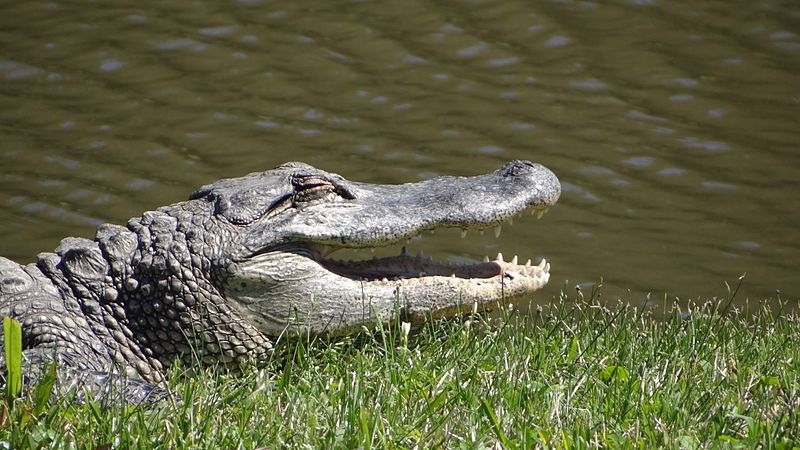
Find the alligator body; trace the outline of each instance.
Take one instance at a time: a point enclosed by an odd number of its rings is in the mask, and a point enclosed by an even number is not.
[[[515,160],[492,173],[473,177],[444,177],[403,185],[377,185],[353,182],[302,163],[288,163],[268,171],[216,182],[194,192],[189,200],[150,211],[128,221],[127,226],[101,224],[94,239],[65,238],[53,253],[41,253],[33,264],[21,265],[0,256],[0,316],[9,316],[22,322],[26,378],[34,381],[41,369],[55,360],[60,367],[59,389],[78,386],[96,394],[111,385],[117,386],[128,401],[139,402],[159,391],[167,369],[178,359],[187,364],[230,364],[267,358],[277,337],[300,333],[339,335],[379,321],[403,320],[413,323],[491,307],[499,302],[516,300],[543,286],[549,280],[549,264],[498,260],[457,266],[407,254],[363,261],[341,261],[330,256],[336,249],[377,247],[393,244],[440,227],[470,229],[494,227],[527,209],[540,213],[556,202],[561,192],[557,177],[543,165]]]

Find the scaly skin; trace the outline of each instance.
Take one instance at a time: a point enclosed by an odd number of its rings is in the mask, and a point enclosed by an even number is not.
[[[237,364],[246,360],[264,360],[272,350],[272,342],[285,333],[344,334],[366,325],[403,318],[414,323],[490,307],[524,297],[545,284],[549,277],[549,263],[518,265],[516,259],[454,266],[405,255],[348,263],[328,258],[338,248],[359,248],[389,245],[439,227],[482,228],[494,226],[529,208],[542,212],[557,201],[561,187],[552,172],[538,164],[516,160],[487,175],[472,177],[443,177],[414,184],[374,185],[352,182],[302,163],[287,163],[273,170],[220,181],[197,190],[188,201],[160,208],[128,221],[127,227],[106,224],[99,227],[95,239],[65,238],[54,252],[39,254],[37,262],[22,266],[0,256],[0,315],[13,317],[22,323],[26,376],[31,382],[49,361],[58,360],[60,392],[72,387],[85,388],[94,395],[106,396],[111,388],[133,403],[165,395],[159,387],[168,368],[178,358],[186,364]]]

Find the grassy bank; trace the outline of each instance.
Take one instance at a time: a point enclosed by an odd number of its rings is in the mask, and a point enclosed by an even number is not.
[[[17,400],[0,433],[0,440],[19,446],[30,445],[131,448],[283,448],[394,448],[569,447],[602,445],[616,447],[790,447],[800,441],[800,322],[797,315],[775,311],[765,306],[744,315],[725,309],[725,301],[684,309],[658,321],[630,306],[606,309],[590,301],[563,298],[541,311],[486,321],[433,322],[406,339],[400,323],[384,332],[364,334],[333,343],[304,342],[282,348],[286,355],[264,368],[236,376],[212,371],[172,379],[172,387],[184,400],[151,410],[119,406],[104,410],[93,404],[49,406],[33,415],[31,399]]]

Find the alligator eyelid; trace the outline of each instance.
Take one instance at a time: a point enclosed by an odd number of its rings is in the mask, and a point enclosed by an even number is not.
[[[306,189],[312,189],[317,187],[328,186],[333,186],[329,183],[321,182],[317,183],[307,183],[300,186],[299,187],[305,190]]]
[[[355,194],[348,189],[337,182],[338,180],[329,179],[329,178],[317,175],[307,174],[293,174],[291,177],[291,183],[295,189],[294,197],[301,192],[317,190],[320,188],[329,186],[332,192],[340,197],[348,200],[352,200],[356,198]]]
[[[296,173],[290,176],[292,184],[296,186],[298,185],[302,185],[306,184],[307,180],[317,180],[323,183],[334,184],[324,176],[310,174]]]

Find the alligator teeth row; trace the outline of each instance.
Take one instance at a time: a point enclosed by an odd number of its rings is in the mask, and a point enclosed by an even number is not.
[[[549,210],[549,207],[542,209],[531,209],[531,214],[536,216],[540,220],[544,214]],[[496,238],[500,237],[502,230],[502,225],[496,225],[494,229],[494,234]],[[467,237],[467,229],[461,229],[460,235],[462,239]],[[506,219],[509,225],[513,225],[513,220],[514,216],[512,215]],[[478,231],[482,235],[484,234],[484,230],[482,229]],[[519,214],[521,217],[522,213]]]
[[[496,225],[494,229],[494,234],[497,239],[501,235],[502,229],[502,225]],[[460,234],[461,238],[463,239],[467,237],[467,229],[461,229]],[[477,231],[479,232],[479,234],[483,237],[485,229],[481,229]],[[510,224],[514,220],[509,219]]]
[[[512,265],[518,265],[518,256],[516,255],[509,261],[504,261],[502,253],[498,253],[494,261],[497,262],[509,263]],[[535,267],[549,271],[550,264],[543,258],[540,263]],[[524,265],[524,266],[528,267],[532,267],[531,263],[531,259],[528,259]],[[489,256],[484,256],[483,263],[490,262]]]
[[[510,261],[505,261],[502,253],[498,253],[494,261],[512,265],[519,265],[519,259],[517,255],[514,255]],[[532,260],[528,259],[524,265],[526,267],[535,267],[549,272],[550,264],[543,258],[537,266],[532,266]],[[433,261],[433,257],[429,255],[425,255],[423,251],[421,249],[416,253],[415,258],[420,259],[424,259],[429,261]],[[410,257],[406,246],[402,246],[399,256]],[[482,263],[492,262],[491,261],[488,256],[484,256]],[[377,259],[374,256],[373,259]]]
[[[506,277],[512,279],[520,275],[528,278],[532,278],[536,284],[538,289],[548,283],[550,276],[550,264],[543,258],[538,265],[532,265],[529,258],[524,265],[518,265],[518,258],[516,255],[508,262],[504,261],[502,254],[499,252],[494,262],[498,264],[501,268],[501,273]]]
[[[518,267],[535,268],[541,270],[545,272],[549,272],[550,268],[550,264],[543,258],[537,266],[533,266],[529,258],[524,265],[518,265],[518,256],[516,255],[509,261],[504,261],[502,253],[498,253],[496,258],[493,262],[497,262],[505,264],[503,265],[520,266]],[[488,257],[484,257],[484,262],[489,262]]]

